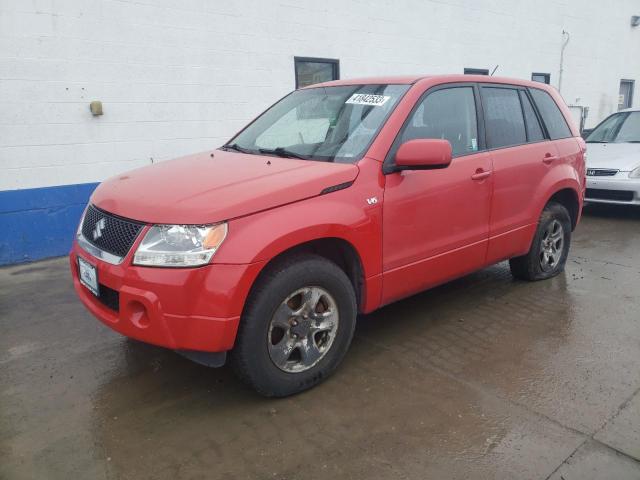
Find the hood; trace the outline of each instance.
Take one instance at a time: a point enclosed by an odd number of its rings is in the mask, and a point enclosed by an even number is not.
[[[356,165],[253,155],[216,150],[212,159],[210,151],[144,167],[111,178],[99,185],[91,197],[91,202],[99,208],[123,217],[149,223],[184,224],[204,224],[227,220],[316,196],[325,188],[355,180],[359,171]]]
[[[587,159],[586,164],[587,168],[598,168],[617,169],[621,171],[630,171],[640,165],[640,143],[587,143]]]

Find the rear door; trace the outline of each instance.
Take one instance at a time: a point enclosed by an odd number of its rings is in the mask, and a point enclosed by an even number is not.
[[[534,212],[534,199],[539,186],[553,162],[558,158],[558,152],[554,144],[549,140],[528,89],[516,86],[491,84],[481,85],[481,96],[483,106],[487,148],[491,151],[494,174],[494,186],[490,225],[490,233],[487,262],[492,263],[527,252],[537,219],[538,213]]]

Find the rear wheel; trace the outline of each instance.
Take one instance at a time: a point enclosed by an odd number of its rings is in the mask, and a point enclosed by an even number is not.
[[[240,325],[235,347],[231,354],[232,363],[240,378],[263,395],[279,397],[297,393],[318,384],[332,373],[346,354],[353,335],[357,311],[355,295],[352,284],[346,275],[338,266],[322,257],[314,255],[302,255],[281,261],[272,266],[260,277],[247,302]]]
[[[571,219],[566,208],[560,204],[551,201],[542,212],[530,250],[526,255],[510,259],[510,269],[515,278],[531,281],[543,280],[554,276],[563,271],[569,251],[571,236]]]

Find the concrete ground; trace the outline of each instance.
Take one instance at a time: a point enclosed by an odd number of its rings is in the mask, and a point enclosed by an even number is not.
[[[340,370],[324,384],[304,394],[281,400],[265,400],[238,383],[228,368],[209,369],[191,363],[172,352],[124,339],[96,322],[75,298],[65,258],[0,269],[0,479],[178,479],[302,479],[395,478],[640,479],[640,210],[590,207],[575,234],[566,273],[549,281],[534,283],[513,281],[504,263],[385,308],[361,320],[350,352]]]

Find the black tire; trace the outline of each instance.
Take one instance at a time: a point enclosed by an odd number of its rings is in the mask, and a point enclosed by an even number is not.
[[[529,251],[526,255],[510,259],[510,269],[513,276],[518,279],[530,281],[544,280],[555,276],[564,270],[570,246],[572,224],[570,216],[566,208],[561,204],[554,202],[549,202],[545,207],[540,217],[537,229]],[[544,243],[548,241],[546,236],[558,224],[563,228],[558,238],[562,238],[561,247],[556,249],[558,257],[552,264],[545,256],[545,251]]]
[[[328,377],[342,361],[352,340],[357,316],[356,296],[349,278],[336,264],[322,257],[311,254],[302,254],[287,258],[267,267],[266,271],[262,273],[251,291],[243,312],[234,348],[231,353],[231,363],[239,378],[265,397],[282,397],[298,393],[316,385]],[[307,288],[319,288],[329,293],[338,314],[337,329],[332,336],[332,340],[322,357],[312,366],[302,366],[308,370],[291,373],[277,366],[271,355],[272,319],[278,309],[287,306],[284,301],[297,291]],[[295,333],[291,333],[282,333],[300,339]]]

